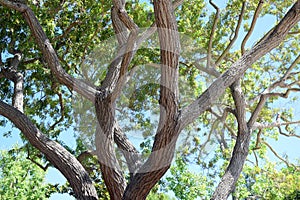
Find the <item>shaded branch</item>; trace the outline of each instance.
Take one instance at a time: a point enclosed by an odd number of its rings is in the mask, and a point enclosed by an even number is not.
[[[63,99],[62,94],[63,93],[59,92],[57,94],[59,98],[59,102],[60,108],[61,117],[55,122],[50,126],[49,130],[53,130],[57,124],[58,124],[64,120],[64,108],[65,110]]]
[[[26,158],[27,159],[29,160],[40,168],[44,171],[46,171],[51,165],[52,164],[48,163],[44,166],[36,161],[34,159],[30,158],[29,153]]]
[[[122,132],[121,128],[117,125],[114,130],[114,140],[118,147],[120,149],[126,160],[126,161],[130,174],[131,179],[133,176],[142,164],[140,159],[140,155],[138,151],[134,146],[128,139],[124,133]]]
[[[53,41],[57,41],[62,39],[66,37],[72,30],[75,26],[79,26],[82,22],[78,20],[77,20],[73,22],[69,24],[69,25],[66,29],[61,32],[64,33],[60,35],[55,37],[53,40]]]

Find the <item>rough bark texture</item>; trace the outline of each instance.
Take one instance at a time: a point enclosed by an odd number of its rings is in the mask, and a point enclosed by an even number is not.
[[[118,163],[115,152],[114,141],[114,125],[115,121],[114,110],[114,105],[112,105],[109,99],[107,100],[99,99],[102,97],[97,97],[96,106],[96,112],[99,125],[98,125],[96,133],[96,153],[101,164],[101,172],[110,195],[111,200],[117,200],[122,198],[126,185],[125,179],[123,174]]]
[[[129,200],[138,199],[145,199],[149,192],[165,173],[169,168],[172,160],[179,131],[177,120],[178,116],[178,63],[180,47],[179,35],[177,29],[177,25],[173,9],[172,1],[154,1],[154,11],[160,44],[161,60],[161,75],[160,98],[159,102],[160,104],[160,117],[157,134],[156,134],[151,154],[149,158],[131,180],[126,189],[123,199]]]
[[[225,174],[223,176],[212,197],[211,200],[227,199],[230,194],[234,189],[236,183],[243,168],[244,163],[248,155],[251,136],[251,129],[248,127],[246,119],[246,104],[244,96],[241,87],[239,79],[231,87],[232,95],[234,99],[236,109],[236,116],[238,123],[238,135],[229,165],[226,170]]]
[[[47,158],[66,178],[69,182],[74,191],[77,199],[84,200],[94,200],[98,199],[96,191],[90,178],[88,174],[83,167],[75,157],[64,148],[62,146],[46,137],[26,116],[16,109],[9,105],[1,101],[0,102],[0,114],[12,121],[17,128],[19,128],[33,146],[40,150]]]
[[[23,112],[23,105],[24,93],[23,95],[24,79],[23,74],[18,71],[18,67],[20,63],[22,58],[22,54],[20,52],[16,52],[15,54],[14,52],[14,57],[9,59],[10,60],[8,63],[9,66],[7,68],[3,68],[1,71],[2,76],[10,80],[14,83],[14,91],[13,95],[12,104],[15,108],[21,112]]]

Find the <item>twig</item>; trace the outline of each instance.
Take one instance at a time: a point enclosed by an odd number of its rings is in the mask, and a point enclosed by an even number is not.
[[[285,163],[288,167],[293,166],[295,168],[297,167],[293,164],[291,164],[287,161],[278,155],[278,153],[272,148],[273,147],[266,142],[264,140],[262,143],[266,145],[276,157]]]

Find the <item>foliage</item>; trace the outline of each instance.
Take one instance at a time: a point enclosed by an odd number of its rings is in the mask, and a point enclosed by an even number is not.
[[[0,154],[0,199],[28,199],[29,196],[31,200],[32,199],[47,199],[51,193],[50,188],[45,182],[45,174],[47,173],[37,166],[33,164],[30,160],[26,159],[26,154],[22,151],[16,147],[15,147],[9,151],[1,151]]]
[[[242,176],[240,181],[244,180],[244,182],[240,182],[237,187],[235,195],[238,198],[245,198],[251,196],[258,198],[265,199],[272,199],[281,200],[290,198],[295,199],[298,191],[300,190],[299,182],[300,180],[300,170],[293,167],[279,167],[280,163],[267,162],[265,165],[260,167],[256,166],[255,167],[245,166]]]
[[[173,165],[170,169],[170,176],[166,176],[166,182],[164,182],[166,191],[173,191],[177,199],[184,200],[191,200],[210,196],[211,189],[209,188],[210,184],[210,181],[205,177],[197,173],[198,174],[191,172],[188,168],[188,164],[184,161],[182,157],[177,157],[175,161],[175,165]]]

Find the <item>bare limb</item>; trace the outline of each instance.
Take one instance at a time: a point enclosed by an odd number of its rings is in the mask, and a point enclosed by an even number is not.
[[[229,51],[230,49],[233,45],[238,37],[240,28],[241,26],[243,17],[245,12],[246,2],[245,0],[242,5],[241,11],[239,17],[236,28],[234,32],[234,36],[231,40],[230,38],[230,42],[222,54],[217,60],[216,62],[216,66],[218,66],[221,61],[222,61]]]
[[[197,62],[195,62],[193,63],[195,67],[201,71],[206,72],[208,74],[213,76],[217,78],[222,74],[215,69],[215,68],[207,66],[208,67],[204,67],[202,66]]]
[[[220,9],[211,1],[213,0],[209,0],[209,3],[213,6],[216,11],[216,12],[213,24],[211,31],[208,47],[207,56],[207,62],[206,66],[209,67],[211,62],[211,58],[212,48],[213,39],[214,35],[218,20],[220,12]]]
[[[297,167],[293,164],[291,164],[286,160],[284,159],[280,156],[278,154],[272,147],[271,145],[264,141],[261,142],[266,145],[277,158],[283,162],[289,167],[291,167],[291,166],[295,168]]]
[[[264,2],[264,0],[260,0],[258,5],[255,11],[252,21],[250,28],[242,42],[241,47],[242,56],[245,52],[245,45],[248,40],[253,32],[254,28],[256,24],[256,22],[259,16],[262,6]]]

